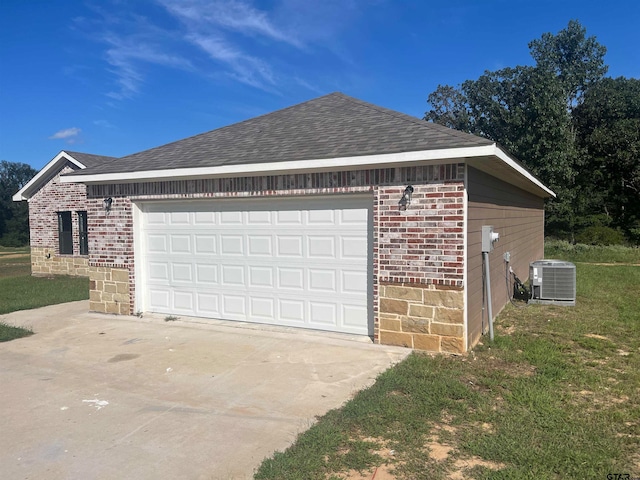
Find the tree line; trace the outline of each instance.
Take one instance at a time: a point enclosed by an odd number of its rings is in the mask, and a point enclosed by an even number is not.
[[[496,141],[517,157],[525,166],[556,193],[558,197],[547,201],[545,235],[585,243],[640,243],[640,79],[605,77],[609,67],[603,62],[606,50],[578,21],[572,20],[567,27],[556,34],[546,33],[528,45],[535,65],[510,67],[494,71],[485,71],[477,80],[468,80],[457,86],[441,85],[427,97],[431,108],[425,113],[424,119]]]
[[[17,247],[28,245],[29,241],[28,207],[27,202],[14,202],[11,197],[37,173],[32,167],[27,164],[14,162],[0,161],[0,162],[0,246]]]

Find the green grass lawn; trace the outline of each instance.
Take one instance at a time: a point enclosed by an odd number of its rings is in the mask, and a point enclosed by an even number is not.
[[[89,282],[87,278],[80,277],[58,276],[49,278],[41,277],[31,277],[30,272],[30,265],[29,248],[14,248],[0,247],[0,315],[15,311],[36,308],[44,306],[78,300],[89,299]],[[6,341],[34,333],[28,330],[12,327],[0,322],[0,341]]]
[[[33,334],[33,330],[29,329],[18,327],[6,324],[0,321],[0,343],[31,335]]]
[[[369,478],[383,470],[399,479],[435,479],[462,478],[493,479],[606,479],[608,474],[629,473],[631,478],[640,476],[640,266],[577,264],[577,306],[571,307],[532,305],[507,306],[496,321],[496,339],[491,345],[487,339],[467,356],[433,356],[417,353],[379,376],[374,386],[361,392],[341,408],[327,413],[286,451],[264,461],[256,475],[257,479],[316,479],[347,478]],[[592,261],[603,263],[636,263],[637,249],[622,253],[617,249],[602,250]],[[568,260],[585,261],[584,257],[569,256]]]
[[[576,263],[586,262],[587,263],[622,263],[640,265],[640,247],[611,246],[601,246],[578,244],[572,244],[565,241],[553,240],[545,242],[545,258],[552,259],[560,259]]]

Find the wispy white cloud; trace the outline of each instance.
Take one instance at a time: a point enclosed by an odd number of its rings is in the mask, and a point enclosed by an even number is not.
[[[243,83],[250,85],[257,88],[265,88],[266,85],[275,85],[274,75],[270,66],[265,62],[259,59],[246,54],[232,45],[230,45],[221,38],[216,36],[204,36],[196,34],[191,34],[188,38],[193,44],[199,47],[208,54],[210,58],[223,63],[231,69],[228,75]]]
[[[299,39],[293,34],[281,28],[276,27],[265,11],[261,11],[253,7],[247,1],[233,0],[185,0],[178,3],[172,0],[158,0],[166,9],[178,18],[187,23],[205,28],[215,26],[231,31],[247,35],[254,35],[267,37],[273,40],[285,42],[298,47],[302,45]]]
[[[103,119],[93,120],[93,124],[100,127],[112,129],[117,127],[114,125],[108,121]]]
[[[145,81],[140,69],[139,64],[145,63],[180,69],[193,69],[190,61],[178,55],[160,52],[158,48],[149,44],[147,39],[143,38],[139,35],[130,37],[120,37],[111,33],[104,36],[104,41],[110,46],[106,52],[106,59],[111,67],[111,71],[116,75],[119,88],[106,94],[112,98],[117,99],[129,98],[139,91],[139,87]]]
[[[157,0],[161,5],[183,25],[185,39],[202,50],[215,62],[225,68],[227,75],[241,82],[257,88],[270,89],[276,84],[276,77],[271,66],[267,60],[248,52],[247,42],[240,41],[239,37],[251,37],[267,43],[273,42],[280,43],[296,48],[303,48],[302,43],[296,36],[277,26],[271,21],[266,11],[258,10],[245,1],[235,0],[185,0],[179,3],[168,0]]]
[[[77,142],[80,134],[82,130],[76,127],[64,129],[55,133],[48,138],[53,140],[60,139],[64,139],[68,144],[72,144]]]
[[[357,15],[367,7],[367,1],[345,0],[275,0],[267,7],[254,0],[151,0],[156,4],[155,9],[117,0],[117,8],[92,7],[96,17],[90,20],[85,17],[74,19],[76,28],[84,28],[88,35],[105,45],[103,56],[115,81],[113,87],[105,94],[115,101],[131,98],[138,94],[153,71],[152,66],[193,72],[212,78],[226,77],[247,85],[276,93],[287,86],[296,85],[319,93],[324,90],[309,82],[304,68],[293,68],[292,62],[306,62],[313,55],[322,49],[343,61],[340,54],[339,37]]]

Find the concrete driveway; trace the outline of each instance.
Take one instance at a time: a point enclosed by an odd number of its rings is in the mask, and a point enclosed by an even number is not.
[[[162,316],[138,319],[87,313],[88,302],[82,301],[0,316],[2,322],[33,328],[37,335],[0,344],[0,479],[156,479],[160,478],[249,479],[264,457],[286,448],[323,413],[344,403],[357,391],[373,383],[377,375],[409,354],[409,350],[371,344],[366,338],[225,322],[192,323],[164,321]]]

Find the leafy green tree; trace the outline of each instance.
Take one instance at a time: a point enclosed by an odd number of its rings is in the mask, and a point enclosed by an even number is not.
[[[606,75],[608,68],[604,63],[604,57],[607,48],[598,43],[595,37],[587,37],[585,28],[576,20],[571,20],[566,28],[554,35],[550,33],[544,33],[541,38],[530,42],[528,46],[538,69],[542,69],[555,75],[560,85],[568,110],[578,105],[587,89]]]
[[[594,85],[585,93],[583,101],[574,111],[574,120],[584,168],[579,176],[579,187],[582,192],[582,197],[589,200],[588,209],[590,213],[591,224],[618,228],[625,232],[635,243],[640,243],[640,80],[621,77],[616,79],[606,78]]]
[[[37,173],[32,167],[26,164],[4,161],[0,161],[0,245],[7,246],[20,246],[27,245],[29,241],[28,206],[26,202],[14,202],[11,197]]]
[[[587,37],[585,29],[576,21],[570,21],[567,27],[556,34],[546,33],[529,44],[532,57],[537,63],[533,66],[517,66],[494,71],[487,71],[476,80],[467,80],[457,88],[441,85],[427,98],[432,108],[425,115],[425,119],[485,137],[500,143],[555,192],[558,197],[547,204],[547,233],[572,238],[579,222],[581,201],[577,196],[576,179],[581,168],[575,128],[572,118],[573,109],[581,104],[588,89],[608,71],[603,59],[606,49],[592,37]]]

